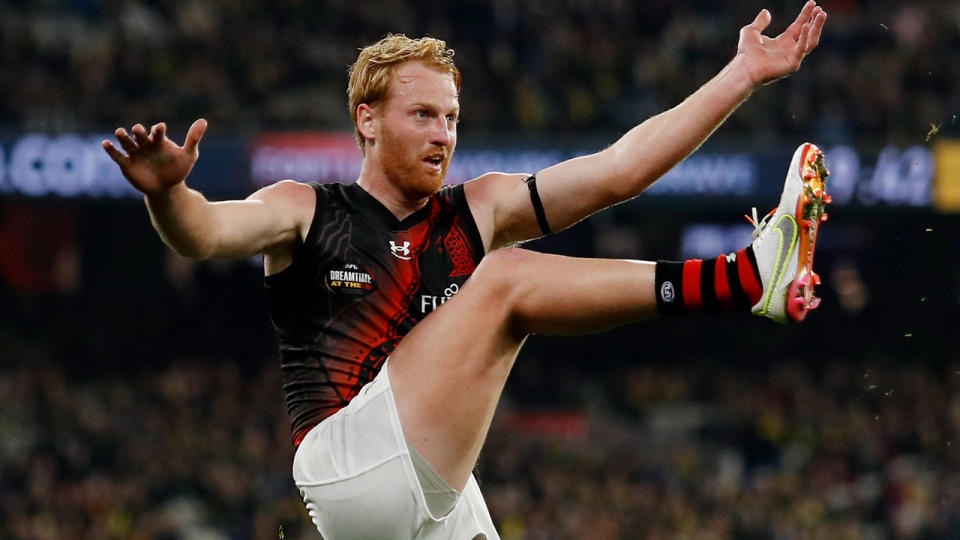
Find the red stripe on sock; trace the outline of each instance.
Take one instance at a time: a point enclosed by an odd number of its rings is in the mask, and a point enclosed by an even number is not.
[[[718,256],[716,260],[714,276],[714,286],[717,298],[723,309],[728,310],[733,309],[734,305],[731,292],[728,281],[727,272],[727,265],[726,256]]]
[[[737,262],[738,272],[742,289],[747,296],[751,304],[756,304],[761,298],[763,294],[762,285],[757,279],[749,258],[746,253],[746,249],[752,249],[748,247],[737,252]]]
[[[689,311],[700,311],[702,307],[701,290],[701,281],[700,276],[701,272],[702,260],[698,259],[692,259],[685,262],[683,266],[683,275],[682,292],[684,303]]]

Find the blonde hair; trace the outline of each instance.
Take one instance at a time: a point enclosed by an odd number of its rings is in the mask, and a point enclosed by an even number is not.
[[[403,62],[412,60],[419,61],[430,67],[436,68],[451,74],[457,91],[460,90],[461,76],[453,61],[454,51],[446,47],[446,43],[442,40],[430,37],[412,39],[402,34],[387,34],[383,39],[362,49],[355,63],[349,68],[349,81],[347,91],[350,111],[355,128],[355,137],[361,150],[365,152],[365,140],[357,126],[356,110],[359,105],[365,103],[372,107],[387,99],[392,75],[396,67]]]

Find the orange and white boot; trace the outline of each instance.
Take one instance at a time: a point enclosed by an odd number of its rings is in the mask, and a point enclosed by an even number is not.
[[[822,152],[812,143],[804,143],[796,150],[788,170],[779,206],[758,222],[753,208],[754,240],[752,244],[763,289],[763,296],[752,308],[752,313],[781,322],[798,322],[804,319],[808,312],[819,307],[820,299],[814,295],[814,287],[820,284],[820,278],[812,269],[819,225],[828,219],[824,207],[832,201],[826,190],[826,180],[829,173],[825,166]]]

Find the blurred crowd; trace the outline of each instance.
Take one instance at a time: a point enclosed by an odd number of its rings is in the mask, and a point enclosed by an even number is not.
[[[821,371],[792,358],[749,373],[715,364],[623,366],[609,375],[602,392],[618,406],[588,415],[591,428],[575,440],[495,429],[485,448],[480,472],[486,472],[485,493],[505,539],[595,538],[600,539],[936,539],[960,537],[960,394],[960,366],[929,368],[884,363],[883,354],[869,354],[860,366],[830,358]]]
[[[67,375],[68,367],[22,368],[0,372],[0,539],[181,539],[274,538],[287,522],[295,532],[308,522],[289,475],[293,454],[279,390],[279,369],[266,369],[255,376],[243,376],[234,366],[224,363],[205,365],[187,363],[156,372],[143,371],[80,381]]]
[[[585,405],[557,412],[516,406],[510,386],[479,463],[480,482],[504,540],[575,539],[926,539],[959,537],[960,527],[960,364],[928,367],[898,363],[875,351],[860,360],[824,358],[823,370],[789,358],[749,372],[710,361],[685,365],[658,361],[623,364],[587,378],[596,392],[581,397]],[[316,538],[290,477],[292,450],[279,391],[279,371],[270,360],[260,370],[244,373],[228,360],[183,359],[161,369],[138,368],[123,374],[76,377],[70,368],[28,365],[0,371],[0,538],[19,539],[179,539]]]
[[[679,102],[715,73],[734,55],[739,28],[751,21],[761,7],[769,7],[775,17],[768,33],[779,33],[793,18],[803,2],[779,0],[730,3],[701,1],[669,2],[610,0],[464,0],[440,3],[424,0],[355,2],[346,0],[257,2],[138,0],[16,0],[0,3],[0,128],[19,130],[87,130],[163,120],[182,126],[200,115],[210,119],[214,130],[235,134],[278,129],[350,129],[350,120],[345,107],[346,70],[360,48],[389,32],[442,37],[453,47],[465,80],[462,95],[464,129],[473,134],[520,130],[533,133],[620,131]],[[960,65],[944,53],[960,49],[960,3],[953,1],[890,2],[855,0],[823,1],[831,16],[819,49],[798,74],[762,90],[731,118],[722,135],[767,142],[772,137],[801,135],[829,144],[854,137],[896,142],[921,140],[934,126],[953,127],[960,104]]]

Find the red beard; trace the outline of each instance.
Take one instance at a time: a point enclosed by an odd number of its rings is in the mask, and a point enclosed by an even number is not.
[[[412,198],[428,197],[434,194],[442,187],[452,155],[449,148],[435,147],[421,151],[413,151],[388,129],[382,131],[376,143],[382,146],[379,150],[383,170],[392,183]],[[433,171],[425,159],[429,156],[441,153],[445,157],[439,162],[439,171]]]

